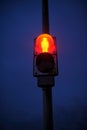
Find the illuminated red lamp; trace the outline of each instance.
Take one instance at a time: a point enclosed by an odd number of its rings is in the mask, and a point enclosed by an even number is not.
[[[35,52],[36,54],[45,53],[43,52],[54,54],[52,53],[56,52],[56,49],[53,37],[51,35],[47,34],[43,34],[39,35],[36,39],[35,48]]]

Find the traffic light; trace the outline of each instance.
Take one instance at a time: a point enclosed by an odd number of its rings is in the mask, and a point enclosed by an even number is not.
[[[58,74],[58,65],[57,61],[58,63],[57,56],[57,49],[56,42],[56,38],[51,36],[52,35],[46,34],[42,34],[40,35],[36,38],[34,40],[34,56],[33,63],[34,61],[33,66],[33,68],[34,76],[38,77],[39,76],[53,76]]]

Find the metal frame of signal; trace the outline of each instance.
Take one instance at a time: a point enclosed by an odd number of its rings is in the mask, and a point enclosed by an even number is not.
[[[43,92],[43,130],[53,130],[53,115],[52,100],[52,88],[54,85],[54,78],[53,74],[52,76],[48,75],[50,76],[38,76],[38,86],[42,88]],[[42,33],[45,34],[43,33],[49,34],[49,17],[48,4],[48,0],[42,0]]]

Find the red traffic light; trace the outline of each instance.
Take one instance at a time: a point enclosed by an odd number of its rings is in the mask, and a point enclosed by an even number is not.
[[[34,57],[33,64],[34,62],[33,66],[34,64],[33,69],[34,69],[33,73],[34,71],[34,76],[38,77],[39,76],[53,76],[58,74],[58,70],[57,57],[57,50],[56,41],[56,37],[52,37],[51,35],[47,34],[40,34],[39,36],[35,38],[34,43]]]
[[[36,54],[45,53],[43,52],[51,53],[52,54],[56,52],[56,49],[55,45],[54,40],[51,35],[47,34],[40,34],[36,39],[35,48],[35,52]]]

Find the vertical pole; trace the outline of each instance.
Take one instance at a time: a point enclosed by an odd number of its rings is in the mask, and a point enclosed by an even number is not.
[[[52,106],[52,88],[50,87],[45,87],[47,88],[43,88],[43,123],[44,127],[43,125],[43,130],[53,130],[53,119]]]
[[[42,33],[49,33],[49,17],[48,4],[48,0],[42,0]]]
[[[52,104],[52,86],[48,87],[50,86],[44,86],[43,89],[43,123],[44,127],[43,125],[43,130],[53,130],[53,119]],[[42,0],[42,33],[48,33],[49,35],[49,19],[48,4],[48,0]],[[53,78],[54,80],[54,77]]]

